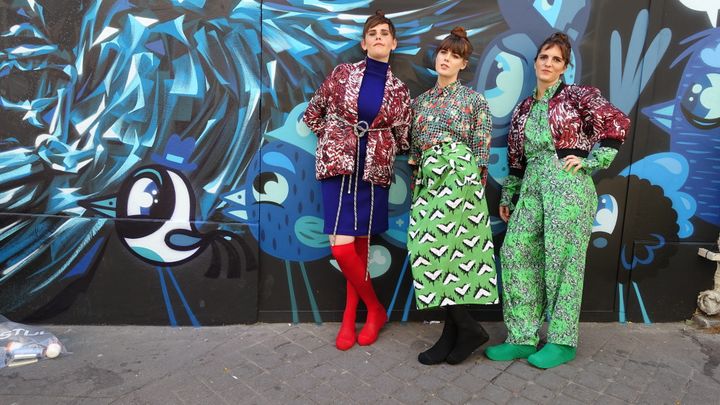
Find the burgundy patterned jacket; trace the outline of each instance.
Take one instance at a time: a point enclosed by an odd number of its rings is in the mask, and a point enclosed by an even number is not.
[[[559,158],[571,155],[587,157],[594,144],[599,142],[601,146],[619,148],[624,141],[630,122],[629,118],[603,97],[598,89],[590,86],[564,85],[562,82],[549,102],[548,108],[550,128],[556,150]],[[534,98],[530,96],[521,102],[514,110],[508,136],[508,161],[511,174],[522,178],[526,163],[524,152],[524,129]]]
[[[350,124],[355,125],[358,121],[357,102],[366,64],[365,60],[352,64],[342,64],[337,66],[312,97],[302,119],[318,137],[316,152],[316,178],[320,179],[354,173],[358,138]],[[393,75],[388,67],[382,105],[370,128],[379,128],[383,130],[367,132],[368,140],[364,174],[363,179],[377,185],[388,187],[393,180],[393,166],[396,153],[408,151],[409,147],[409,129],[411,112],[409,92],[407,86]]]

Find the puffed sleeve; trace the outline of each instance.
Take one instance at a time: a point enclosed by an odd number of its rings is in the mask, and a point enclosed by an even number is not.
[[[324,125],[327,105],[334,90],[334,88],[337,84],[335,79],[337,71],[339,70],[342,65],[335,67],[331,73],[316,91],[309,103],[303,116],[303,120],[308,127],[318,136],[322,136]]]
[[[520,102],[514,109],[510,123],[510,127],[507,139],[507,153],[509,170],[509,174],[519,178],[523,178],[525,169],[524,151],[521,142],[523,135],[520,123],[520,111],[524,102]]]
[[[630,120],[626,115],[602,96],[598,88],[587,86],[577,86],[577,92],[578,108],[583,119],[585,132],[592,134],[592,138],[593,143],[600,143],[600,147],[607,147],[618,149],[625,139],[630,125]]]

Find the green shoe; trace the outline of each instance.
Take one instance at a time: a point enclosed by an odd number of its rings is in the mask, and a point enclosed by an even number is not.
[[[520,345],[507,343],[503,343],[495,346],[488,347],[485,352],[486,356],[490,359],[496,361],[507,361],[526,358],[537,351],[536,347],[531,345]]]
[[[540,351],[528,357],[528,362],[534,366],[543,369],[547,369],[555,367],[573,360],[576,356],[576,347],[551,343],[547,343]]]

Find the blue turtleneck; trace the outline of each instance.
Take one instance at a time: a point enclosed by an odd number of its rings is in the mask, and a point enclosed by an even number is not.
[[[367,122],[370,126],[381,108],[383,98],[387,72],[389,64],[366,57],[366,68],[361,85],[358,100],[358,119]]]

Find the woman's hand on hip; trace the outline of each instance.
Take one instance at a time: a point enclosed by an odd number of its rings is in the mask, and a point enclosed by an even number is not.
[[[583,166],[583,162],[582,159],[574,155],[568,155],[562,159],[563,161],[563,170],[568,172],[572,171],[575,175]]]
[[[510,213],[510,209],[509,207],[504,205],[500,205],[499,208],[499,214],[501,218],[504,222],[508,222],[511,214]]]

